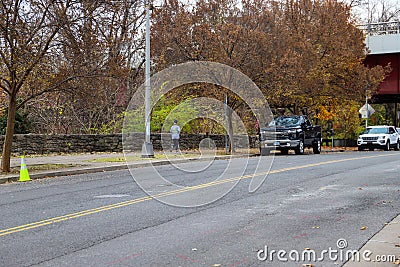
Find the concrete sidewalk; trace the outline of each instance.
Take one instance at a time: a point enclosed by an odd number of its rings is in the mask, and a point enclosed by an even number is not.
[[[359,251],[359,260],[356,261],[350,260],[342,267],[354,267],[373,266],[379,267],[400,266],[400,215],[399,215],[391,221],[392,222],[387,223],[383,229],[375,234]]]
[[[140,167],[165,165],[173,163],[180,163],[198,160],[209,160],[214,158],[217,160],[248,156],[256,156],[256,154],[219,155],[211,154],[206,154],[202,155],[198,152],[188,151],[184,151],[180,153],[172,152],[155,152],[155,158],[142,158],[140,153],[131,153],[124,155],[124,153],[90,153],[74,154],[56,155],[26,156],[25,159],[29,174],[31,179],[37,179],[61,176],[89,173],[117,170]],[[14,182],[19,180],[19,172],[11,174],[0,174],[0,184],[10,182]],[[21,157],[13,157],[11,160],[11,168],[18,169],[21,163]],[[44,167],[49,168],[48,170],[40,169]]]
[[[157,166],[171,164],[171,161],[176,162],[181,162],[197,160],[210,160],[211,158],[220,159],[226,159],[247,156],[258,156],[258,149],[251,149],[250,154],[242,153],[238,153],[234,155],[217,155],[212,151],[202,156],[199,151],[182,151],[181,153],[171,152],[155,151],[156,158],[146,159],[141,157],[140,152],[126,154],[128,161],[125,161],[125,156],[123,152],[117,153],[87,153],[73,154],[51,155],[42,155],[26,156],[25,160],[31,179],[37,179],[60,176],[89,173],[126,169],[133,167]],[[8,182],[14,182],[19,180],[19,172],[15,170],[13,174],[0,174],[0,184]],[[354,148],[340,148],[338,147],[333,150],[329,147],[324,147],[321,153],[346,152],[354,151]],[[11,167],[18,171],[21,163],[20,157],[13,157],[11,160]],[[48,170],[39,169],[40,165],[50,165]],[[306,150],[304,154],[311,154],[312,150]]]
[[[226,159],[247,156],[258,156],[258,149],[251,149],[250,154],[240,153],[233,155],[216,155],[213,151],[202,156],[199,151],[182,151],[181,153],[171,152],[155,151],[156,158],[146,159],[141,157],[141,152],[123,154],[125,153],[86,153],[74,154],[52,155],[42,155],[26,156],[25,160],[31,179],[36,179],[60,176],[89,173],[126,169],[133,167],[157,166],[171,164],[171,161],[176,162],[181,162],[197,160],[209,160],[215,157],[215,159]],[[14,182],[19,180],[19,172],[15,170],[13,174],[0,174],[0,184],[8,182]],[[351,148],[344,149],[336,147],[334,151],[329,147],[325,147],[321,153],[344,152],[355,151]],[[18,171],[21,163],[20,157],[13,157],[11,160],[11,167]],[[39,167],[44,165],[51,165],[47,171]],[[306,154],[312,153],[312,151],[305,151]],[[127,155],[127,161],[124,159]]]

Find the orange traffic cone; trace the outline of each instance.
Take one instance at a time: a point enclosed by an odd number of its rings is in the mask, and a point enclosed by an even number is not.
[[[23,156],[21,156],[21,160],[20,175],[19,182],[31,181],[29,180],[31,180],[29,175],[25,160],[25,157]]]

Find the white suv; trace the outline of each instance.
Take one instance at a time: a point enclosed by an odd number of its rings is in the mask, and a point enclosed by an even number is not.
[[[400,148],[399,134],[394,126],[371,126],[366,128],[366,129],[358,138],[357,142],[358,150],[363,150],[367,148],[372,151],[374,148],[383,149],[389,151],[392,146],[397,152]]]

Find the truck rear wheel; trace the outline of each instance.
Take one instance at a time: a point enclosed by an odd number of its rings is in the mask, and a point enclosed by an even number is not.
[[[313,153],[316,154],[320,154],[321,152],[321,141],[319,138],[315,143],[314,141],[313,148]]]
[[[304,142],[305,141],[301,140],[300,139],[299,144],[295,150],[295,154],[300,155],[304,154]]]

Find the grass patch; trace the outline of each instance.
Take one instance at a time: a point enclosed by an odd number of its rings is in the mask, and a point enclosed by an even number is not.
[[[170,152],[166,154],[159,152],[160,153],[155,153],[154,158],[142,158],[140,154],[134,155],[128,155],[126,158],[122,156],[116,157],[109,157],[99,158],[88,160],[85,162],[99,163],[122,162],[120,163],[127,162],[146,160],[174,159],[197,158],[201,156],[200,152],[188,151],[187,152],[183,152],[179,154],[173,153],[175,152]],[[215,156],[222,156],[226,155],[225,150],[223,149],[219,149],[216,151],[203,151],[204,155],[202,156],[208,156],[213,157],[215,152]],[[251,150],[243,149],[237,149],[235,154],[259,153],[259,148],[255,149],[249,149]]]
[[[161,154],[156,154],[155,153],[154,158],[142,158],[141,155],[133,155],[125,157],[116,157],[100,158],[89,160],[86,161],[88,162],[100,163],[111,162],[124,162],[128,161],[128,162],[132,161],[149,160],[170,159],[178,159],[194,157],[198,157],[201,155],[199,154],[191,153],[189,154],[183,153],[181,154],[167,154],[169,155]]]
[[[72,164],[38,164],[36,165],[32,165],[28,166],[28,171],[40,171],[55,170],[65,168],[67,168],[79,166],[80,165]],[[17,167],[12,167],[10,173],[1,172],[2,175],[9,174],[17,174],[20,172],[20,168],[19,166]]]

